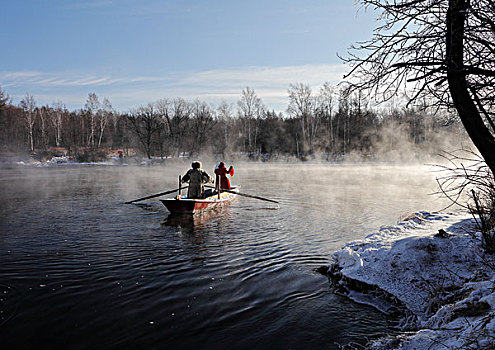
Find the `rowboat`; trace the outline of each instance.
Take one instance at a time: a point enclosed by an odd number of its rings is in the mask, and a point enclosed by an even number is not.
[[[179,195],[174,198],[160,200],[172,214],[191,214],[200,213],[219,208],[229,204],[236,197],[239,187],[233,187],[227,192],[220,191],[220,195],[216,192],[211,191],[207,197],[198,199],[199,198],[192,199],[185,196]]]

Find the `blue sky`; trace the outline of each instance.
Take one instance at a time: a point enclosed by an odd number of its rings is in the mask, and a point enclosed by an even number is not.
[[[254,89],[268,108],[283,111],[287,105],[287,89],[290,83],[306,83],[316,90],[326,81],[337,83],[341,78],[345,69],[336,54],[343,54],[351,43],[369,38],[375,23],[373,14],[359,11],[353,0],[81,0],[0,0],[0,38],[2,50],[0,54],[0,85],[17,104],[26,93],[33,95],[39,104],[50,104],[59,100],[70,109],[82,108],[89,92],[95,92],[100,98],[107,97],[116,109],[123,111],[164,98],[182,97],[189,100],[197,98],[217,105],[222,100],[233,103],[238,100],[242,89],[248,86]]]

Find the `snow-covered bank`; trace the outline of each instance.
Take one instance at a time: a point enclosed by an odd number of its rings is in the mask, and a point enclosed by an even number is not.
[[[350,242],[333,254],[334,264],[328,269],[338,289],[357,301],[375,306],[385,312],[399,311],[401,318],[401,329],[408,332],[389,339],[383,339],[374,343],[373,349],[494,349],[495,339],[495,256],[486,255],[481,246],[481,238],[471,214],[438,214],[419,212],[412,215],[396,226],[382,228],[359,241]]]
[[[21,160],[14,163],[12,165],[20,166],[43,167],[66,166],[68,165],[73,166],[111,166],[118,165],[122,166],[123,165],[127,166],[127,163],[123,162],[118,159],[109,159],[105,161],[93,162],[77,162],[73,160],[68,157],[55,157],[51,159],[46,161],[36,161],[32,160],[26,161]]]

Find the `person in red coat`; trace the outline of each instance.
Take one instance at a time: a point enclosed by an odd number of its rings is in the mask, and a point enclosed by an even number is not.
[[[223,189],[231,189],[230,182],[227,176],[228,175],[233,176],[234,174],[234,169],[231,165],[227,171],[227,169],[224,162],[220,162],[217,166],[215,170],[215,174],[219,176],[220,180],[220,188]]]

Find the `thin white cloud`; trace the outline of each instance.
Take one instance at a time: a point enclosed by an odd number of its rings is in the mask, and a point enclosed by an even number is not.
[[[323,82],[328,81],[337,83],[341,81],[346,69],[345,65],[305,65],[301,66],[265,67],[249,67],[241,69],[230,69],[212,70],[201,72],[193,73],[183,79],[186,83],[195,84],[222,86],[236,86],[240,87],[251,86],[283,86],[287,87],[292,83],[300,82],[311,85],[321,85]]]
[[[150,82],[163,81],[165,78],[147,77],[123,77],[113,78],[109,76],[90,76],[84,75],[84,77],[74,73],[46,73],[35,71],[18,71],[14,72],[0,72],[0,82],[7,86],[19,86],[26,85],[36,87],[36,86],[49,87],[67,87],[90,86],[96,87],[117,84],[125,84],[145,82]]]
[[[198,98],[208,102],[217,103],[221,101],[234,102],[239,99],[242,90],[248,86],[254,89],[270,109],[285,110],[287,103],[287,90],[290,84],[297,83],[307,84],[316,91],[321,86],[326,82],[337,85],[341,80],[348,67],[334,64],[272,67],[251,67],[211,70],[195,72],[176,72],[165,75],[149,76],[114,76],[110,74],[99,75],[80,72],[63,73],[59,72],[54,73],[30,71],[0,72],[0,86],[7,87],[15,92],[6,91],[13,96],[21,96],[27,92],[37,97],[40,103],[49,103],[60,100],[73,108],[78,108],[83,105],[88,93],[95,91],[99,94],[110,99],[115,107],[123,110],[150,102],[165,97],[182,97],[186,99],[193,99]],[[79,104],[73,104],[79,98]]]
[[[33,71],[16,71],[12,72],[4,72],[2,75],[0,72],[0,78],[4,78],[2,79],[7,80],[24,79],[34,77],[38,77],[42,74],[41,72]]]

